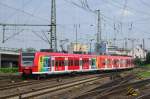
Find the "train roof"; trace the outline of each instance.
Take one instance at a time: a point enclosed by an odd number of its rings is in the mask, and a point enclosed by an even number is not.
[[[63,53],[49,52],[36,52],[36,54],[47,55],[60,56],[75,56],[73,57],[77,56],[78,57],[83,56],[87,57],[96,56],[96,55],[82,54],[73,54],[67,53]]]
[[[54,56],[58,57],[56,56],[60,56],[64,57],[62,56],[73,57],[84,57],[82,56],[87,57],[98,57],[96,56],[100,57],[104,57],[103,58],[107,57],[112,58],[125,58],[123,59],[128,58],[133,58],[130,56],[122,56],[108,55],[96,55],[82,54],[77,54],[65,53],[51,52],[35,52],[35,55],[43,55]]]

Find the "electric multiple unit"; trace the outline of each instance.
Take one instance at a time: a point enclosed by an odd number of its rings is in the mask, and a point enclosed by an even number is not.
[[[65,73],[80,72],[97,71],[106,70],[127,69],[132,68],[134,67],[133,60],[131,57],[127,56],[119,56],[101,55],[95,55],[77,54],[59,53],[41,52],[36,52],[34,53],[21,53],[19,61],[19,72],[24,75],[33,74],[31,75],[48,74],[56,74]]]

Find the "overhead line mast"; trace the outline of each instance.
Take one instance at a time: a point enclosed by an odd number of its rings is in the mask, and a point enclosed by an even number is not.
[[[53,51],[57,51],[57,41],[56,28],[56,0],[51,0],[51,20],[50,33],[50,49],[53,49]]]
[[[101,46],[100,45],[102,40],[101,33],[102,32],[101,29],[102,29],[101,26],[101,14],[100,10],[96,10],[97,14],[98,18],[97,16],[98,20],[96,21],[98,21],[97,26],[97,36],[96,49],[96,54],[99,54],[97,55],[101,54],[100,50]]]

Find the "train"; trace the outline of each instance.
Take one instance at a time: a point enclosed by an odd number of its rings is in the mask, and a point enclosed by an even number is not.
[[[135,67],[133,60],[133,58],[129,56],[120,56],[102,55],[98,55],[80,54],[73,54],[65,53],[47,52],[42,52],[38,51],[40,52],[29,53],[25,52],[27,53],[22,52],[20,53],[19,62],[19,73],[23,75],[23,76],[28,75],[35,75],[39,76],[40,75],[45,75],[62,74],[77,72],[84,72],[99,71],[118,70],[123,70],[133,68]]]

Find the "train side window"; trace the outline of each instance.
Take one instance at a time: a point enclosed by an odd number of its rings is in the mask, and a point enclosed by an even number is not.
[[[92,65],[92,60],[89,60],[89,64]]]
[[[57,60],[55,60],[55,65],[54,66],[58,65],[57,64]]]
[[[111,61],[112,60],[108,59],[108,65],[110,65]]]
[[[52,60],[52,66],[54,66],[55,62],[56,61]]]
[[[82,66],[82,60],[79,61],[80,66]]]
[[[68,60],[65,60],[64,62],[64,66],[68,66],[69,64],[68,65]]]
[[[96,65],[96,59],[91,59],[91,65],[94,66]]]
[[[120,64],[120,60],[118,58],[117,63],[118,66]]]
[[[89,63],[89,60],[86,60],[87,63]]]
[[[72,59],[71,63],[72,67],[74,65],[74,61]]]
[[[82,60],[82,66],[88,64],[89,64],[89,60],[85,59],[86,60]]]
[[[44,67],[49,67],[50,66],[49,61],[49,60],[46,56],[44,59]]]
[[[130,66],[131,62],[130,59],[128,59],[128,63]]]
[[[82,67],[85,63],[85,60],[82,60]]]
[[[42,59],[42,55],[40,58],[40,62],[44,61]]]
[[[59,66],[62,66],[61,60],[57,61],[59,62]]]
[[[77,60],[77,66],[81,65],[79,64],[79,60]]]
[[[120,62],[121,66],[123,64],[123,60],[121,58]]]
[[[109,65],[110,63],[110,59],[106,60],[105,59],[105,64]]]
[[[75,60],[75,66],[79,66],[79,60]]]
[[[71,66],[71,62],[73,61],[69,60],[69,66]]]
[[[105,65],[106,64],[104,59],[102,62],[102,65]]]
[[[61,65],[64,66],[65,64],[64,65],[64,60],[62,60]]]
[[[126,65],[126,60],[122,60],[124,65],[125,63]]]
[[[114,60],[114,65],[117,65],[117,60]]]
[[[92,59],[92,63],[91,64],[92,66],[96,64],[95,63],[94,59]]]
[[[68,60],[68,66],[72,66],[73,64],[73,60]]]

